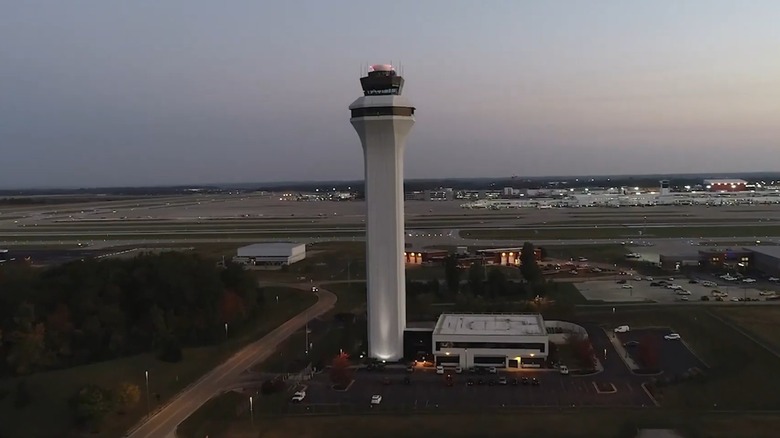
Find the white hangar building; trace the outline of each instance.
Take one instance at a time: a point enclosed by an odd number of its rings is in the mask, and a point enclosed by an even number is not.
[[[466,368],[479,367],[515,368],[528,367],[541,367],[546,360],[549,349],[549,339],[542,316],[538,314],[442,314],[439,318],[432,334],[433,351],[437,365]]]
[[[269,242],[267,243],[258,243],[238,248],[236,257],[234,259],[236,262],[250,265],[270,267],[278,267],[290,265],[306,258],[306,245],[292,242]]]

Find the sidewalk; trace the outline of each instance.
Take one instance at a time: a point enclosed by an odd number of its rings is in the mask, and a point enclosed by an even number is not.
[[[605,331],[610,341],[618,353],[621,358],[632,372],[636,370],[641,368],[628,353],[618,338],[615,333]]]

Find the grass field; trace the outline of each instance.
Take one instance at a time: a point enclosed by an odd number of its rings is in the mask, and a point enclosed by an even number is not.
[[[490,240],[497,239],[580,239],[635,238],[639,237],[643,227],[640,225],[631,227],[609,227],[538,229],[507,229],[463,230],[459,232],[461,238]],[[780,234],[780,226],[773,225],[763,226],[748,226],[674,227],[648,227],[641,237],[648,238],[720,237],[759,236],[767,236]]]
[[[669,327],[678,332],[695,353],[711,367],[704,381],[692,381],[664,388],[660,401],[664,407],[691,409],[708,409],[717,404],[718,408],[739,410],[780,409],[780,376],[775,372],[780,366],[780,359],[709,314],[707,309],[692,306],[680,307],[621,307],[614,315],[608,307],[600,310],[578,308],[578,319],[602,322],[607,327],[627,324],[634,328],[653,326]],[[776,314],[774,308],[761,306],[751,309],[761,318]],[[719,313],[729,313],[732,309],[718,308]]]
[[[267,304],[277,306],[277,310],[267,309],[255,325],[221,345],[184,349],[184,361],[174,364],[158,361],[151,353],[62,370],[34,374],[25,378],[32,395],[32,403],[21,409],[14,409],[13,404],[13,390],[18,379],[0,381],[0,388],[12,391],[10,395],[0,401],[0,436],[17,437],[50,437],[59,436],[71,426],[71,415],[66,401],[84,384],[97,384],[111,389],[121,382],[137,383],[144,393],[145,371],[149,371],[150,393],[159,393],[162,403],[251,341],[258,339],[288,319],[314,303],[315,299],[310,293],[288,288],[267,288],[265,292]],[[100,434],[92,435],[98,437],[118,437],[139,420],[148,410],[143,396],[140,404],[123,415],[110,414]],[[152,400],[153,408],[158,404],[153,395]],[[277,294],[280,298],[278,304],[274,301]]]
[[[413,437],[428,438],[432,436],[463,437],[518,437],[518,427],[522,428],[522,435],[541,438],[634,438],[638,428],[675,428],[689,438],[725,438],[740,437],[763,438],[775,437],[780,423],[780,416],[768,414],[693,413],[685,411],[658,409],[614,410],[583,409],[577,410],[519,410],[503,413],[485,411],[466,415],[449,413],[412,415],[399,415],[387,414],[269,418],[255,411],[254,429],[248,411],[237,412],[235,408],[236,397],[224,396],[221,401],[221,416],[212,420],[212,425],[220,425],[218,433],[208,433],[209,438],[280,438],[284,437],[309,438],[343,437],[346,431],[370,431],[370,437]],[[202,438],[208,430],[201,429],[197,431],[180,431],[181,438]]]
[[[719,309],[716,314],[729,320],[770,346],[776,351],[780,351],[780,307],[771,306],[773,307],[749,307],[741,308]]]

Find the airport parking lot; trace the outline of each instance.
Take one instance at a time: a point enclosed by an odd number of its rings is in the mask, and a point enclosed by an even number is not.
[[[744,283],[730,283],[722,281],[716,282],[717,286],[712,287],[704,286],[700,283],[693,284],[686,278],[677,278],[672,281],[667,278],[662,279],[677,285],[690,292],[690,295],[681,295],[675,291],[662,286],[650,286],[653,281],[622,278],[632,287],[628,288],[614,280],[608,280],[590,281],[576,284],[578,289],[586,299],[617,302],[636,302],[651,301],[661,303],[687,302],[681,298],[687,296],[689,303],[722,303],[715,300],[711,293],[714,288],[729,295],[723,302],[728,302],[732,298],[748,298],[764,301],[764,297],[760,293],[760,289]],[[701,296],[708,296],[709,301],[701,301]],[[761,289],[776,287],[772,286],[761,286]],[[656,283],[661,279],[654,279]]]
[[[687,372],[692,368],[706,369],[707,367],[687,346],[683,339],[679,340],[665,340],[664,336],[673,332],[671,329],[663,328],[650,328],[646,329],[633,329],[629,332],[625,333],[618,333],[618,339],[624,344],[631,341],[640,343],[649,341],[657,344],[659,348],[658,355],[659,367],[665,376],[681,375]],[[638,364],[640,362],[638,356],[639,350],[639,346],[633,346],[625,349]]]
[[[446,386],[444,376],[438,375],[431,369],[418,369],[410,375],[410,384],[403,384],[403,378],[408,375],[402,370],[360,371],[356,373],[354,382],[348,391],[341,392],[333,390],[327,375],[321,375],[309,382],[306,399],[300,404],[290,404],[287,409],[291,413],[306,413],[372,409],[407,411],[424,410],[444,410],[467,411],[471,410],[532,407],[611,406],[653,406],[652,401],[641,386],[643,379],[633,376],[620,379],[599,374],[588,376],[562,376],[556,371],[542,371],[502,372],[482,375],[454,374],[452,386]],[[511,384],[514,378],[519,379],[523,376],[539,379],[539,385]],[[372,395],[382,395],[381,405],[371,408],[370,402]],[[506,385],[498,385],[498,379],[503,376],[509,381]],[[473,386],[467,384],[467,379],[472,379]],[[383,383],[384,379],[390,379],[390,384]],[[611,392],[598,392],[603,391],[606,387]]]

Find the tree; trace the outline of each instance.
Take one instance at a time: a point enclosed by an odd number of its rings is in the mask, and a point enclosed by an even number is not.
[[[82,424],[89,425],[94,429],[98,429],[106,415],[113,410],[114,402],[111,391],[96,385],[88,385],[81,388],[72,401],[77,421]]]
[[[461,273],[460,269],[458,265],[458,260],[454,255],[450,255],[445,258],[445,262],[444,266],[445,270],[445,280],[448,290],[451,294],[455,294],[459,292]]]
[[[500,268],[493,267],[488,271],[487,284],[487,291],[489,296],[496,297],[505,296],[509,294],[509,287],[506,276]]]
[[[20,304],[13,319],[16,327],[16,329],[10,333],[10,341],[12,346],[7,356],[6,360],[13,370],[18,374],[26,374],[31,372],[37,367],[44,364],[43,362],[45,353],[45,325],[41,322],[36,322],[34,307],[31,303],[25,302]]]
[[[577,358],[581,366],[585,368],[592,368],[595,364],[595,359],[593,347],[589,340],[581,334],[577,333],[571,333],[566,338],[566,344],[570,347]]]
[[[645,336],[641,341],[638,348],[637,357],[641,365],[645,368],[654,370],[659,368],[660,364],[660,353],[661,349],[657,338],[652,336]]]
[[[536,283],[543,277],[540,269],[537,264],[535,256],[535,248],[531,242],[524,242],[521,253],[521,263],[520,267],[523,278],[530,283]]]
[[[469,288],[472,294],[477,295],[483,295],[484,289],[484,282],[485,278],[483,266],[477,263],[473,263],[470,267],[468,271],[468,280]]]
[[[344,387],[350,383],[352,379],[352,371],[350,367],[349,355],[343,352],[336,356],[335,356],[331,364],[330,373],[330,378],[334,385]]]
[[[139,386],[131,383],[123,382],[118,387],[116,393],[116,401],[120,414],[131,408],[140,401],[141,391]]]

